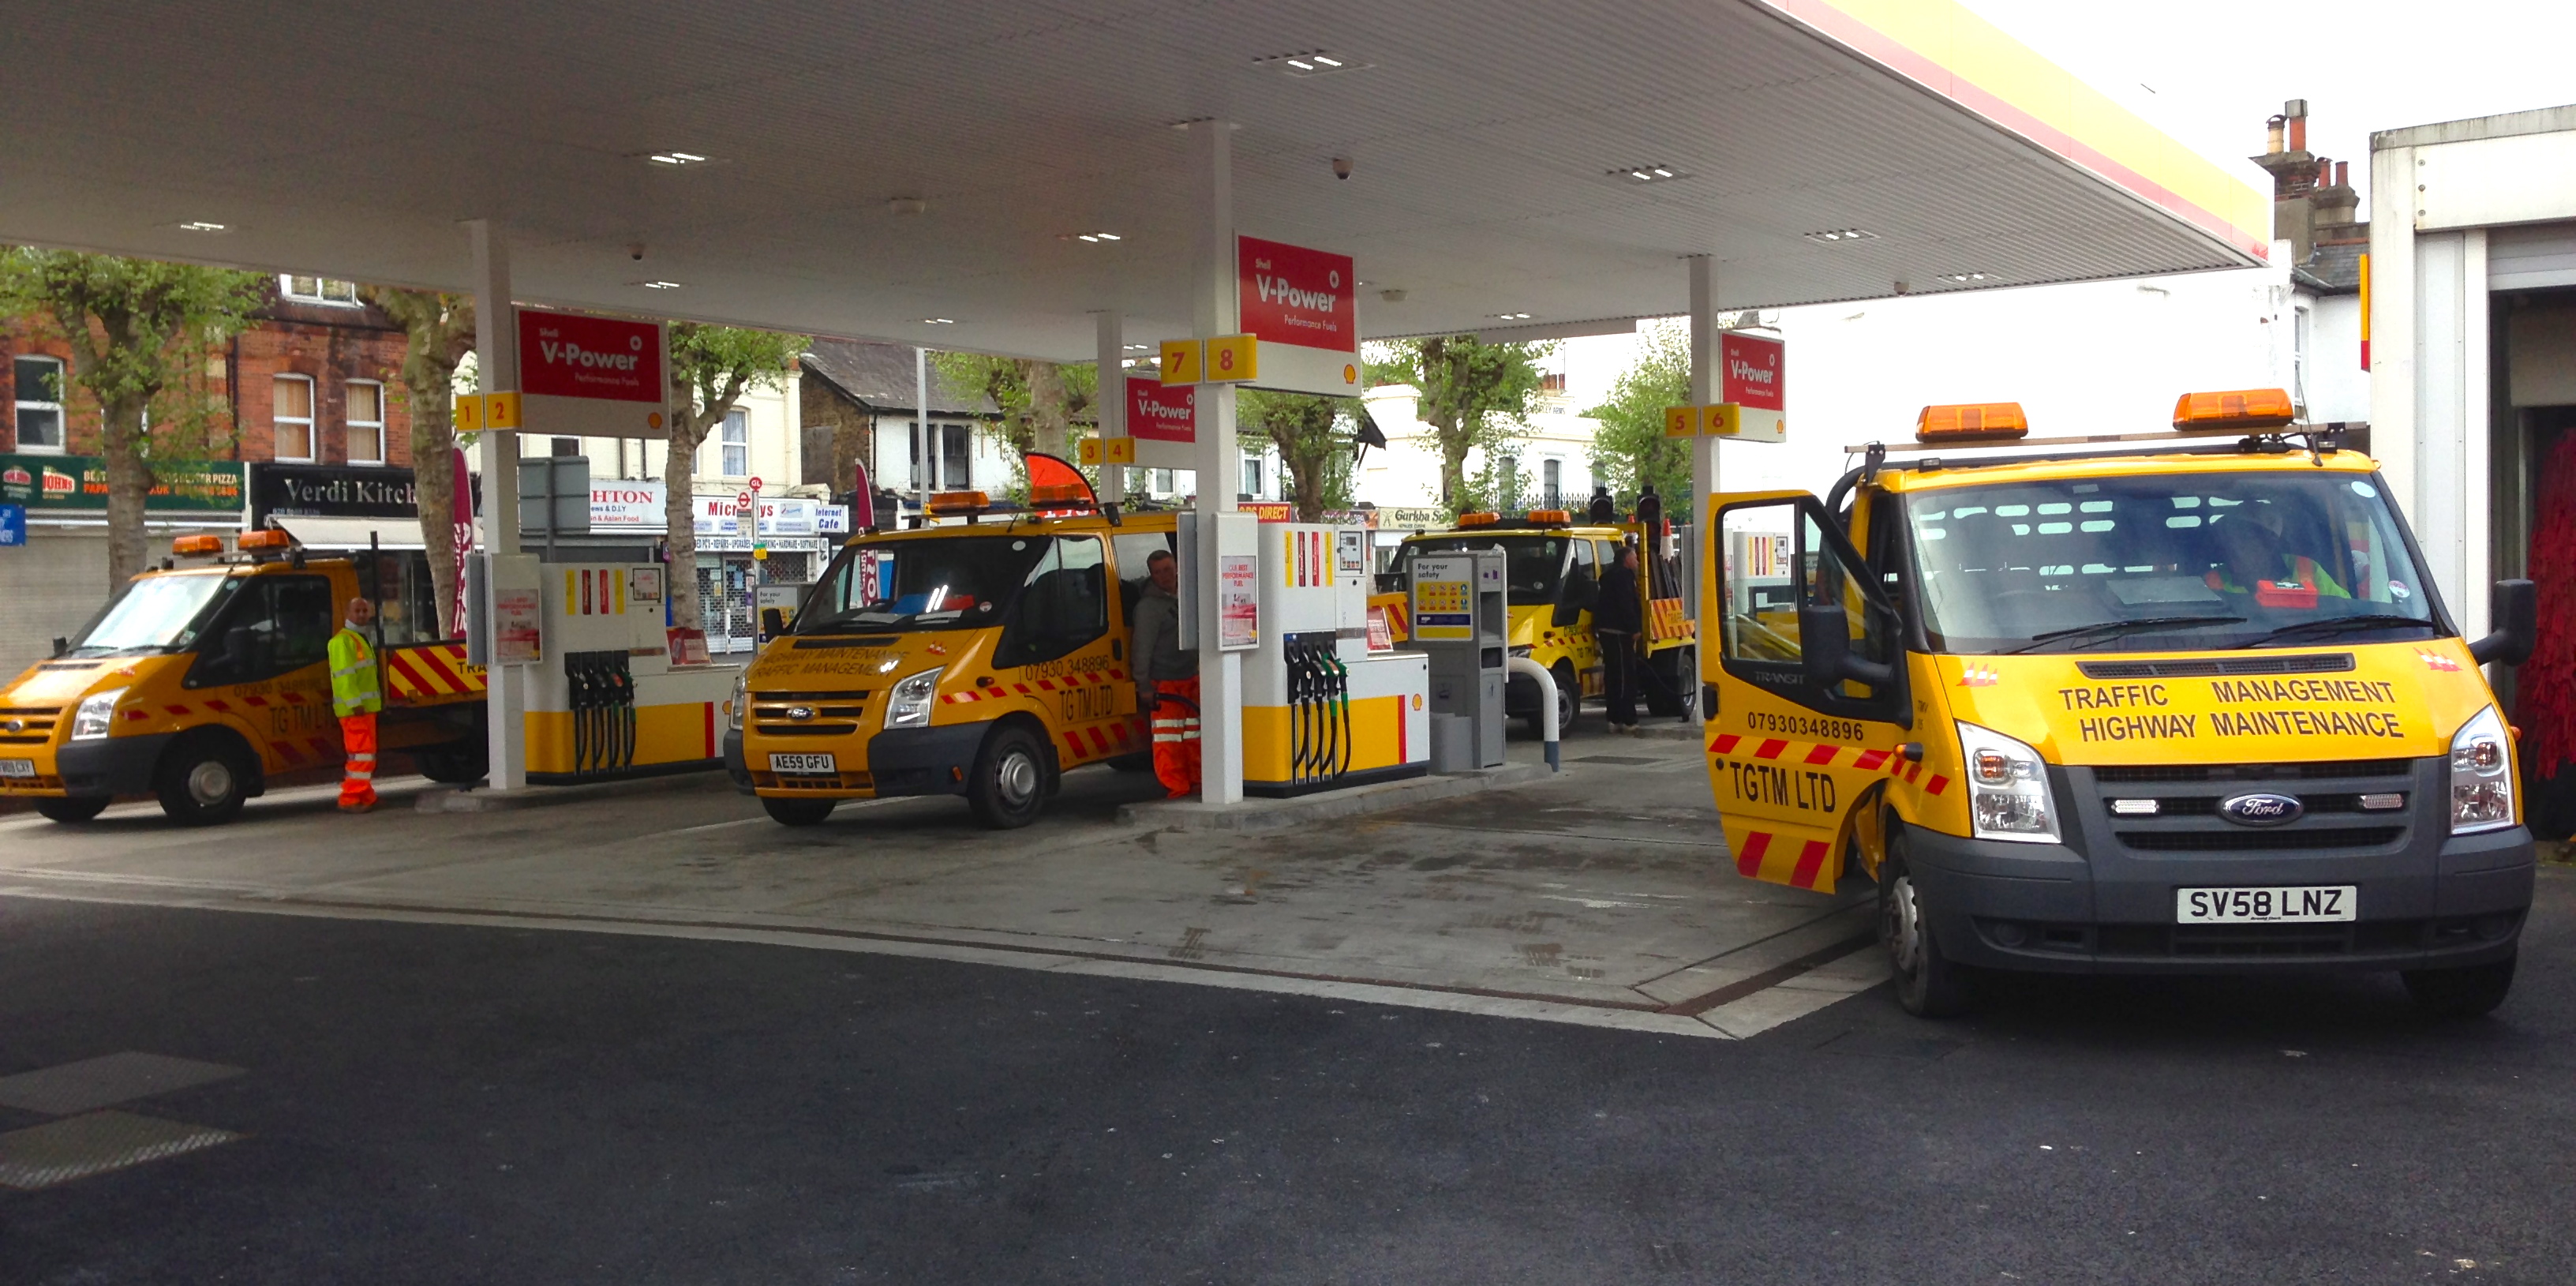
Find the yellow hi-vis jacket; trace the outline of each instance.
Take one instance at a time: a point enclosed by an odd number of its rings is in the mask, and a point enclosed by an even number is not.
[[[382,709],[377,665],[372,649],[363,634],[353,628],[344,628],[332,637],[328,647],[334,715],[344,717],[360,713],[376,713]]]

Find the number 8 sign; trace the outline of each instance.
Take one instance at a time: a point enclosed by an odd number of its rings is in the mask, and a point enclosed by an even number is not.
[[[1255,380],[1258,376],[1258,345],[1255,336],[1243,334],[1212,338],[1207,344],[1208,382],[1239,382]]]

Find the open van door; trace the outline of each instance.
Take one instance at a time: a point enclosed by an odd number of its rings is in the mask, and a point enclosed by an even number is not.
[[[1922,769],[1903,750],[1911,717],[1899,615],[1882,590],[1861,573],[1866,565],[1816,497],[1806,492],[1774,491],[1715,495],[1701,570],[1702,601],[1712,605],[1718,638],[1701,640],[1701,673],[1716,703],[1704,728],[1711,786],[1730,849],[1743,876],[1820,891],[1834,889],[1855,824],[1889,776]]]

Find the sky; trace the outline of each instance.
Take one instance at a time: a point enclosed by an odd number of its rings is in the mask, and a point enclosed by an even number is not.
[[[2183,142],[2269,191],[2269,176],[2243,159],[2263,150],[2265,122],[2287,99],[2305,97],[2309,104],[2309,151],[2353,163],[2353,180],[2368,200],[2365,175],[2370,131],[2576,103],[2576,4],[2568,0],[2441,0],[2435,3],[2364,0],[2277,5],[2231,0],[2169,0],[2115,6],[2098,0],[1959,0],[1967,7]]]

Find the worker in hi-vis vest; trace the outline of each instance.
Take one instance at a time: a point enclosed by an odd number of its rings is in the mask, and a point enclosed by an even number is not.
[[[377,718],[382,702],[375,651],[364,631],[373,622],[373,606],[367,598],[352,598],[346,610],[346,626],[331,638],[328,649],[334,712],[340,722],[346,759],[345,775],[337,806],[344,812],[363,813],[373,810],[378,799],[372,784],[377,758]]]

